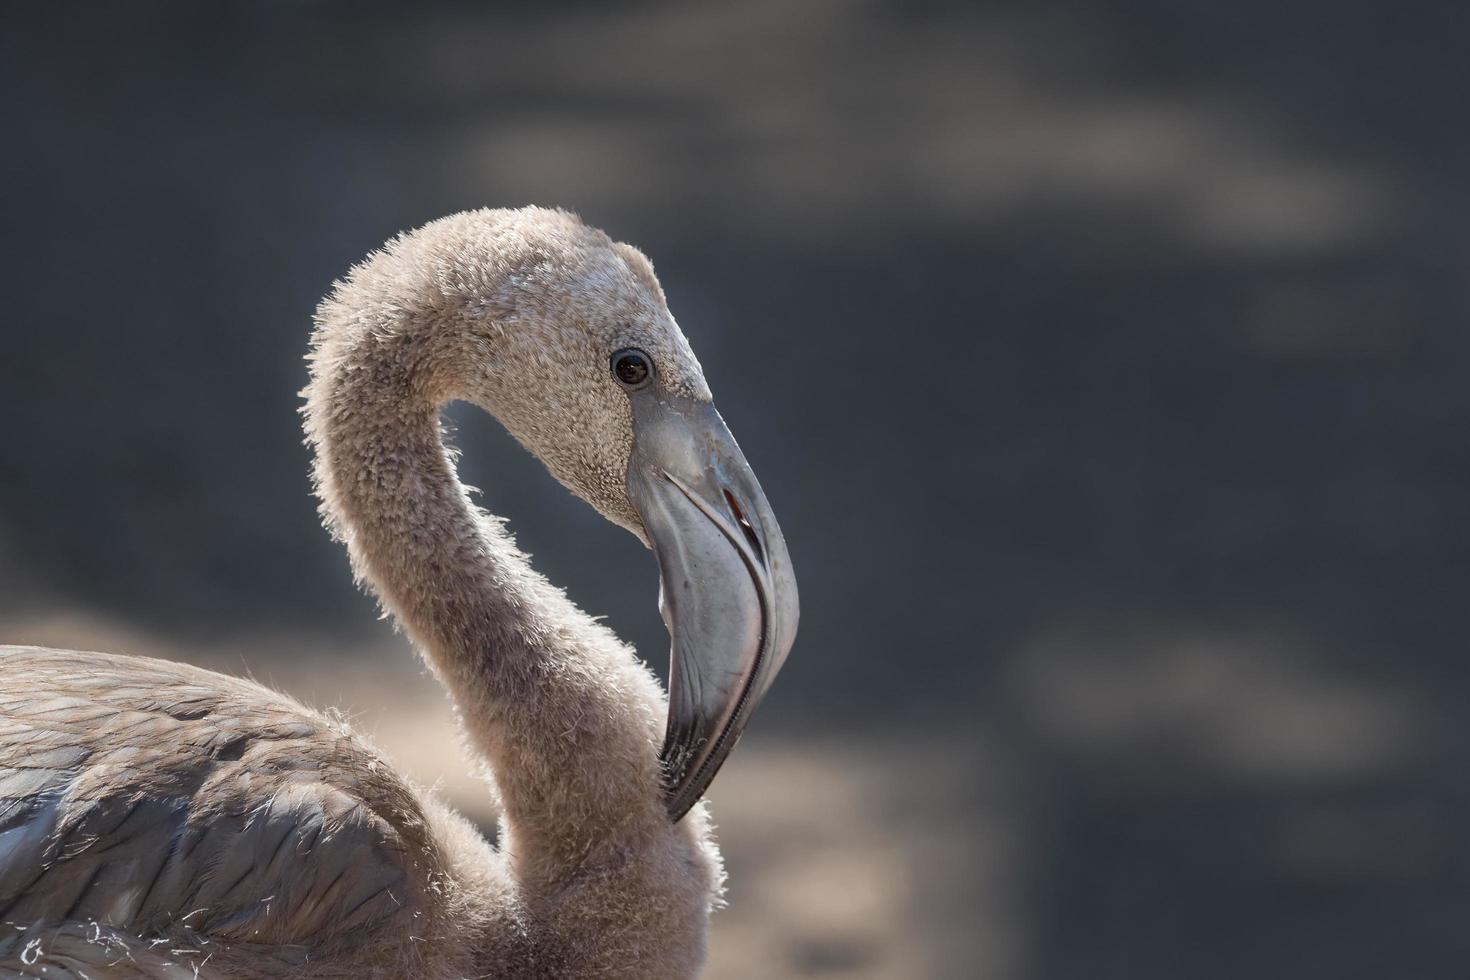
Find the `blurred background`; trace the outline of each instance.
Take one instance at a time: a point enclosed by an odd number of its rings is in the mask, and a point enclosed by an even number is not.
[[[297,3],[9,3],[0,35],[4,322],[0,366],[0,639],[178,657],[269,681],[319,705],[344,705],[399,764],[485,820],[485,790],[467,773],[441,695],[349,577],[346,558],[317,526],[297,414],[311,310],[336,276],[392,234],[461,208],[532,203],[562,205],[646,250],[785,529],[802,583],[803,631],[781,681],[712,793],[731,873],[730,906],[716,918],[708,977],[732,978],[1463,978],[1470,957],[1470,766],[1467,460],[1470,224],[1470,9],[1461,4],[1027,0],[1023,2]],[[569,497],[489,419],[455,409],[463,471],[548,575],[665,669],[655,567],[633,540]]]

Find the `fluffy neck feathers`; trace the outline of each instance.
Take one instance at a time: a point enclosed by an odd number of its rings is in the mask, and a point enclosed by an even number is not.
[[[671,827],[664,811],[657,754],[666,703],[654,677],[613,634],[580,611],[530,566],[499,521],[474,507],[457,477],[438,424],[440,407],[458,395],[452,332],[435,323],[434,310],[415,310],[399,296],[373,296],[373,280],[359,271],[319,309],[305,413],[323,514],[332,533],[347,544],[358,580],[374,590],[451,693],[473,744],[489,764],[503,799],[502,849],[527,900],[555,895],[570,885],[621,867],[640,877],[636,890],[668,892],[660,904],[684,907],[701,923],[718,891],[720,870],[702,810]]]

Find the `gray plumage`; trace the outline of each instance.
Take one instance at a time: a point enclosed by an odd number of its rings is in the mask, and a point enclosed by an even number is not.
[[[501,524],[471,505],[440,434],[439,411],[448,400],[467,399],[492,412],[568,486],[612,520],[649,539],[624,483],[634,439],[628,400],[607,373],[607,351],[635,345],[655,358],[663,390],[691,405],[709,403],[708,388],[645,257],[563,212],[530,209],[459,214],[392,241],[341,281],[319,308],[304,415],[325,522],[347,546],[359,581],[376,593],[452,696],[470,743],[492,770],[503,818],[495,847],[434,798],[406,782],[344,722],[256,684],[171,662],[15,646],[0,651],[0,977],[608,977],[690,977],[698,971],[723,875],[702,803],[677,823],[667,815],[658,753],[667,703],[656,680],[630,649],[531,569]]]
[[[414,797],[345,726],[250,683],[173,663],[92,653],[0,647],[0,835],[0,962],[11,957],[35,974],[62,959],[91,963],[92,945],[135,954],[165,947],[177,964],[203,964],[217,945],[249,945],[284,967],[300,967],[312,948],[370,944],[375,931],[411,928],[419,917],[411,865],[430,856],[424,816]],[[55,928],[64,923],[83,925],[72,938],[82,952],[66,953]]]

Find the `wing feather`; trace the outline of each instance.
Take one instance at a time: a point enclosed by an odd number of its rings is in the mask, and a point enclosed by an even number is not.
[[[151,937],[312,947],[352,942],[423,913],[423,896],[436,866],[436,851],[417,799],[378,757],[340,724],[261,686],[179,664],[137,658],[23,647],[0,647],[0,968],[29,969],[19,958],[30,942],[32,954],[59,957],[45,976],[65,976],[63,960],[70,955],[92,977],[113,975],[99,971],[88,929],[126,944]]]

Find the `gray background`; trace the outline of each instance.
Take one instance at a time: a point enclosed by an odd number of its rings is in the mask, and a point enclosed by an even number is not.
[[[1462,978],[1470,961],[1465,588],[1470,560],[1466,435],[1470,233],[1470,8],[1454,3],[758,2],[743,4],[24,3],[7,5],[0,40],[4,329],[0,360],[0,639],[70,636],[68,623],[101,622],[170,651],[258,643],[247,668],[268,671],[289,636],[338,638],[315,665],[337,677],[357,669],[353,642],[394,645],[314,516],[296,410],[311,308],[337,275],[396,231],[468,206],[561,204],[646,250],[786,531],[803,589],[801,640],[753,731],[751,827],[801,793],[760,789],[788,746],[819,746],[836,786],[885,786],[850,803],[898,856],[856,889],[812,871],[783,900],[817,925],[744,955],[716,948],[727,975],[1085,978]],[[489,420],[456,409],[464,473],[551,577],[663,665],[655,570],[635,543],[565,494]],[[777,914],[740,887],[784,860],[728,817],[735,922],[776,937]],[[872,887],[871,912],[823,926],[833,901]],[[878,844],[857,842],[832,867],[856,868]]]

